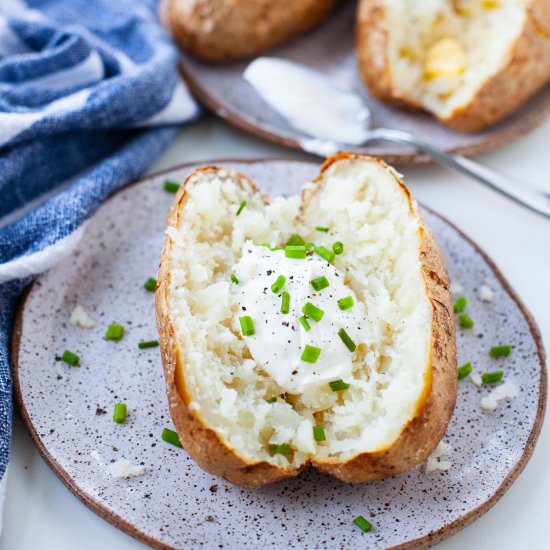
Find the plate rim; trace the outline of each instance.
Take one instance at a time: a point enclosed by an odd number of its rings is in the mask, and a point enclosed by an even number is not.
[[[186,65],[184,54],[200,64],[200,60],[183,51],[179,61],[179,71],[193,96],[214,115],[240,130],[269,142],[301,152],[314,157],[317,156],[302,147],[297,139],[277,133],[266,128],[260,123],[255,123],[214,96],[193,74]],[[493,151],[505,145],[512,143],[526,135],[544,122],[550,112],[550,100],[547,100],[541,109],[533,109],[516,122],[514,126],[505,127],[501,132],[489,136],[479,143],[449,148],[445,152],[466,156],[473,156]],[[403,166],[410,165],[435,164],[431,157],[423,153],[414,152],[404,153],[382,152],[375,155],[383,158],[386,162]],[[521,105],[497,124],[504,122],[545,91],[550,95],[550,85],[545,85]],[[362,154],[372,154],[368,152],[350,149],[354,152]],[[402,109],[405,113],[408,109]]]
[[[423,536],[391,547],[386,550],[411,550],[431,546],[448,538],[472,523],[492,508],[503,496],[524,470],[532,455],[541,432],[546,410],[548,383],[546,360],[546,353],[539,328],[533,316],[495,263],[477,243],[447,218],[432,209],[421,204],[423,208],[438,217],[453,229],[477,251],[502,285],[505,291],[516,304],[526,321],[536,346],[540,369],[539,385],[540,391],[534,423],[518,462],[508,473],[492,495],[478,506],[451,522]],[[22,326],[26,301],[40,276],[36,277],[23,291],[17,304],[11,340],[10,366],[15,402],[21,415],[24,425],[39,453],[53,472],[69,490],[75,496],[95,514],[134,538],[158,550],[181,550],[185,547],[175,547],[164,543],[137,528],[131,523],[86,494],[48,450],[42,440],[30,417],[24,401],[19,378],[19,349],[22,333]],[[298,163],[319,166],[318,162],[280,157],[245,159],[228,157],[186,162],[152,173],[127,183],[109,195],[99,208],[119,193],[130,187],[175,171],[195,166],[218,165],[224,163],[247,164],[261,164],[273,162]]]

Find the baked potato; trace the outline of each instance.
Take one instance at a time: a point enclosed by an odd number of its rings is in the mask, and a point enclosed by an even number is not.
[[[357,28],[357,50],[359,69],[363,79],[373,94],[381,100],[430,112],[444,124],[459,131],[475,132],[497,122],[517,108],[550,80],[550,3],[546,0],[432,0],[428,1],[408,0],[361,0],[358,7]]]
[[[182,184],[169,215],[156,292],[156,313],[171,416],[184,448],[202,468],[241,486],[259,486],[295,475],[309,464],[346,482],[358,483],[396,475],[424,461],[442,438],[455,404],[457,385],[455,333],[448,276],[439,249],[419,213],[416,203],[396,172],[379,159],[343,153],[328,159],[315,179],[304,186],[300,197],[264,197],[244,175],[213,165],[193,171]]]
[[[327,16],[338,0],[279,0],[275,2],[268,0],[164,0],[161,9],[161,18],[178,44],[202,60],[213,62],[236,60],[255,56],[304,32],[316,25]]]

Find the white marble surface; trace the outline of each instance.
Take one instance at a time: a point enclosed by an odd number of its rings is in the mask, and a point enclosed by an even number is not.
[[[533,314],[539,325],[546,347],[550,347],[550,222],[524,210],[475,183],[434,166],[402,169],[408,183],[419,200],[443,214],[478,242],[496,262]],[[20,420],[16,417],[5,507],[3,532],[0,538],[0,550],[76,550],[106,549],[128,550],[146,547],[98,517],[77,500],[53,474],[35,449]],[[476,522],[439,546],[448,550],[468,547],[501,550],[524,548],[536,550],[548,547],[548,519],[550,508],[550,424],[545,424],[534,454],[526,469],[509,491],[489,512]],[[207,119],[182,131],[174,144],[150,171],[154,171],[192,160],[228,157],[306,157],[256,140],[211,119]],[[550,119],[545,125],[519,141],[497,152],[484,155],[481,160],[509,174],[550,191]]]

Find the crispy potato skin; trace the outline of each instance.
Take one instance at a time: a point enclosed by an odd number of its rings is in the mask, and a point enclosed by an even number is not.
[[[380,160],[365,156],[341,153],[326,161],[315,181],[318,185],[314,193],[321,191],[323,175],[331,165],[341,160],[356,159],[373,161],[390,170],[409,202],[411,213],[420,220],[421,242],[420,256],[427,294],[433,307],[431,338],[431,367],[425,390],[418,403],[415,417],[411,419],[399,437],[390,447],[374,452],[360,454],[343,463],[313,462],[313,466],[348,483],[359,483],[399,474],[424,461],[442,438],[455,405],[457,386],[455,335],[454,321],[448,275],[440,252],[429,229],[425,225],[407,188],[392,169]],[[171,250],[173,241],[167,234],[161,257],[156,294],[156,316],[171,416],[184,448],[203,469],[242,486],[261,486],[296,475],[300,469],[283,469],[263,461],[251,463],[225,444],[188,406],[191,399],[185,387],[184,368],[176,338],[174,324],[170,314],[169,303],[170,276],[172,268]],[[193,173],[188,176],[178,192],[168,218],[168,227],[178,227],[185,199],[185,189]],[[197,171],[217,170],[219,167],[204,167]],[[254,184],[242,176],[243,180],[255,191]]]
[[[520,35],[511,47],[509,59],[494,75],[486,80],[470,102],[455,109],[448,117],[437,117],[445,125],[459,131],[468,132],[479,131],[499,121],[512,112],[550,81],[550,3],[546,0],[532,0],[527,10],[526,22]],[[384,0],[361,0],[358,9],[356,38],[359,69],[362,78],[373,95],[385,102],[417,109],[423,108],[410,97],[400,95],[393,87],[392,73],[388,58],[388,35],[390,31],[386,23],[385,4]]]
[[[179,45],[204,61],[219,62],[242,59],[257,55],[306,31],[322,21],[338,0],[279,0],[275,2],[271,0],[165,0],[161,10],[161,17],[170,30],[173,37]]]

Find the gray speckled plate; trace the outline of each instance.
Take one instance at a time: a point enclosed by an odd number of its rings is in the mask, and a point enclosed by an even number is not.
[[[468,155],[480,153],[500,146],[516,139],[544,121],[550,110],[550,86],[548,86],[519,109],[500,123],[478,133],[470,134],[456,132],[443,126],[427,114],[396,108],[378,101],[371,96],[359,76],[354,48],[355,2],[346,1],[325,21],[315,29],[296,39],[267,53],[272,56],[282,57],[305,64],[320,71],[329,78],[347,88],[356,90],[372,110],[374,125],[409,131],[425,141],[438,145],[446,150]],[[208,64],[202,63],[186,52],[182,52],[181,71],[194,94],[211,110],[229,122],[264,139],[295,149],[304,150],[300,144],[300,135],[279,115],[268,106],[242,77],[242,73],[248,62],[224,64]],[[387,143],[379,143],[355,150],[381,156],[393,163],[425,162],[430,159],[406,146]]]
[[[501,366],[520,388],[519,395],[490,414],[480,409],[480,397],[488,392],[467,380],[460,381],[457,408],[445,439],[454,448],[447,458],[454,463],[450,471],[427,474],[421,466],[401,476],[365,485],[349,486],[315,471],[307,471],[296,478],[257,490],[239,488],[200,470],[184,451],[161,442],[160,433],[170,422],[158,349],[137,350],[138,341],[156,338],[152,293],[145,291],[142,283],[156,271],[162,242],[165,219],[173,197],[161,189],[165,178],[181,180],[191,167],[186,166],[147,179],[114,195],[89,222],[78,253],[37,280],[20,306],[13,347],[15,389],[23,417],[42,455],[65,484],[94,511],[134,536],[158,548],[349,548],[367,545],[371,548],[424,546],[447,537],[482,514],[506,491],[529,459],[541,427],[546,397],[546,373],[542,346],[535,323],[488,258],[468,239],[434,212],[424,212],[446,256],[453,281],[462,285],[470,300],[469,311],[476,323],[473,330],[458,332],[459,361],[472,361],[479,371]],[[255,180],[264,192],[293,193],[319,170],[316,164],[294,161],[227,162]],[[122,456],[147,468],[144,476],[127,480],[113,479],[105,466]],[[98,324],[94,329],[80,329],[67,322],[76,302],[84,306]],[[515,345],[509,359],[488,359],[488,348],[499,341]],[[102,339],[110,322],[121,322],[128,330],[119,344]],[[114,424],[111,418],[115,401],[126,401],[130,417],[125,425]],[[80,354],[82,366],[74,369],[54,359],[67,348]],[[359,513],[370,519],[376,528],[364,535],[350,522]],[[483,283],[495,290],[493,303],[481,303],[477,296]]]

